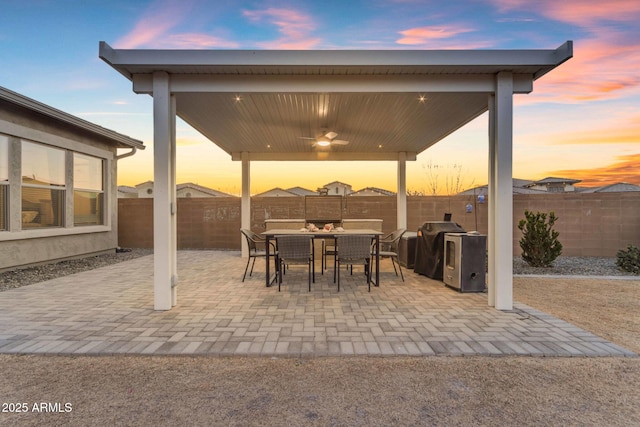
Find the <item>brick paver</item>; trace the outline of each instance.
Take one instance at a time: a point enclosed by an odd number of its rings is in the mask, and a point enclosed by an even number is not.
[[[634,357],[634,353],[563,321],[517,302],[512,311],[504,312],[488,307],[486,294],[462,294],[445,287],[442,283],[407,271],[404,282],[395,276],[388,260],[382,262],[381,284],[369,293],[362,271],[342,275],[341,292],[333,283],[331,274],[318,275],[310,293],[306,286],[306,270],[294,266],[286,273],[281,290],[264,287],[264,262],[257,261],[253,276],[241,283],[244,262],[237,251],[179,251],[178,256],[178,305],[168,312],[153,311],[153,255],[0,293],[0,353],[77,354],[195,354],[261,356],[431,355],[621,356]]]

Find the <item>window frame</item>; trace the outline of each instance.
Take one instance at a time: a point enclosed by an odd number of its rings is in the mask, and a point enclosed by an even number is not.
[[[10,211],[9,207],[10,199],[10,186],[9,159],[10,145],[9,136],[0,133],[0,162],[4,162],[4,167],[0,163],[0,170],[6,170],[6,178],[0,177],[0,233],[3,232],[9,231],[10,227]]]
[[[113,217],[116,206],[112,204],[116,198],[115,191],[115,180],[116,151],[110,145],[97,142],[79,140],[0,119],[0,135],[8,137],[9,141],[9,180],[8,203],[8,230],[0,232],[0,242],[63,236],[103,233],[113,233]],[[22,145],[23,141],[31,142],[64,150],[68,159],[74,152],[103,159],[103,181],[104,185],[103,210],[103,224],[73,227],[73,214],[69,215],[73,202],[72,182],[73,168],[71,161],[66,160],[66,203],[69,207],[65,209],[65,227],[50,227],[22,228],[21,215],[22,207],[21,190],[22,186],[21,177]]]
[[[68,180],[66,177],[69,165],[65,149],[56,147],[46,144],[26,139],[21,139],[21,154],[20,158],[21,166],[20,195],[21,202],[20,206],[21,216],[21,225],[22,230],[44,229],[56,229],[65,228],[67,225],[66,217],[67,205],[66,201],[67,197]],[[58,151],[62,156],[63,166],[62,168],[64,177],[63,178],[64,184],[33,184],[28,182],[24,183],[24,173],[22,170],[24,163],[24,145],[25,143],[46,148],[47,149]],[[59,224],[49,225],[45,225],[30,227],[25,227],[25,223],[22,220],[24,217],[24,188],[30,189],[56,191],[61,193],[58,202],[62,205],[58,206],[59,212],[52,214],[59,217]],[[53,196],[52,198],[52,206],[53,204]]]
[[[70,213],[73,218],[73,227],[83,227],[104,225],[106,220],[106,193],[105,188],[107,187],[106,176],[106,159],[99,157],[90,155],[76,151],[73,151],[70,157],[72,160],[73,176],[72,183],[73,209]],[[98,160],[100,163],[100,190],[90,188],[76,187],[76,160],[77,156]],[[75,199],[76,193],[85,193],[96,194],[97,198],[100,202],[100,211],[98,215],[99,223],[79,223],[76,218],[77,215],[76,210]]]

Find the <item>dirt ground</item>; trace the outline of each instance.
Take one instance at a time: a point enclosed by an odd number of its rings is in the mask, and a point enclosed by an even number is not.
[[[621,426],[640,425],[640,358],[454,357],[238,358],[208,357],[89,357],[13,356],[0,356],[0,395],[2,399],[1,425],[79,425],[193,425],[248,426],[313,425],[322,426],[443,425],[450,426],[499,425],[547,426],[568,425],[593,426],[608,425]],[[515,278],[514,299],[563,319],[640,353],[640,281],[581,279]]]

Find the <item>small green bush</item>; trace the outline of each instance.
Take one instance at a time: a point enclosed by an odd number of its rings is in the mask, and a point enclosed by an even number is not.
[[[549,213],[548,224],[547,221],[547,214],[538,212],[535,214],[525,209],[525,219],[520,220],[518,227],[523,233],[523,235],[519,242],[522,251],[522,257],[525,262],[534,267],[548,267],[552,266],[553,262],[562,252],[562,245],[558,240],[559,232],[552,229],[557,219],[553,211]]]
[[[626,250],[619,250],[617,253],[617,258],[616,265],[623,270],[640,276],[640,252],[639,248],[632,245],[629,245]]]

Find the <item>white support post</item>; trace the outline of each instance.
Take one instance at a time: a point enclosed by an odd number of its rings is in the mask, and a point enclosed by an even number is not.
[[[248,152],[242,152],[242,187],[241,210],[241,228],[250,229],[251,225],[250,192],[250,164]],[[249,249],[245,239],[241,236],[242,257],[246,259],[249,255]]]
[[[488,137],[489,142],[488,175],[488,276],[487,290],[488,298],[488,305],[495,308],[495,295],[496,265],[495,260],[496,256],[495,251],[495,240],[496,236],[495,229],[496,225],[495,218],[496,208],[495,203],[496,169],[495,165],[497,161],[495,147],[496,143],[495,136],[495,127],[496,123],[495,116],[495,94],[490,94],[488,101]]]
[[[177,264],[177,200],[176,177],[176,162],[177,158],[176,137],[176,100],[174,95],[170,95],[170,123],[171,127],[170,136],[170,178],[169,185],[171,205],[171,215],[170,219],[171,225],[170,255],[171,259],[171,274],[172,280],[171,307],[177,305],[177,287],[178,283]]]
[[[406,182],[406,152],[400,152],[398,157],[397,176],[397,228],[407,228],[407,205]]]
[[[511,310],[513,306],[513,183],[512,170],[513,136],[513,76],[511,72],[501,72],[497,75],[495,103],[495,125],[494,166],[493,216],[495,222],[494,226],[495,308],[502,310]]]
[[[176,210],[172,205],[171,186],[176,187],[172,170],[172,146],[173,121],[171,116],[172,108],[169,86],[169,75],[165,72],[154,72],[153,77],[154,138],[154,263],[154,310],[169,310],[172,306],[173,295],[172,286],[174,275],[172,258],[176,248],[172,244],[172,212]]]

